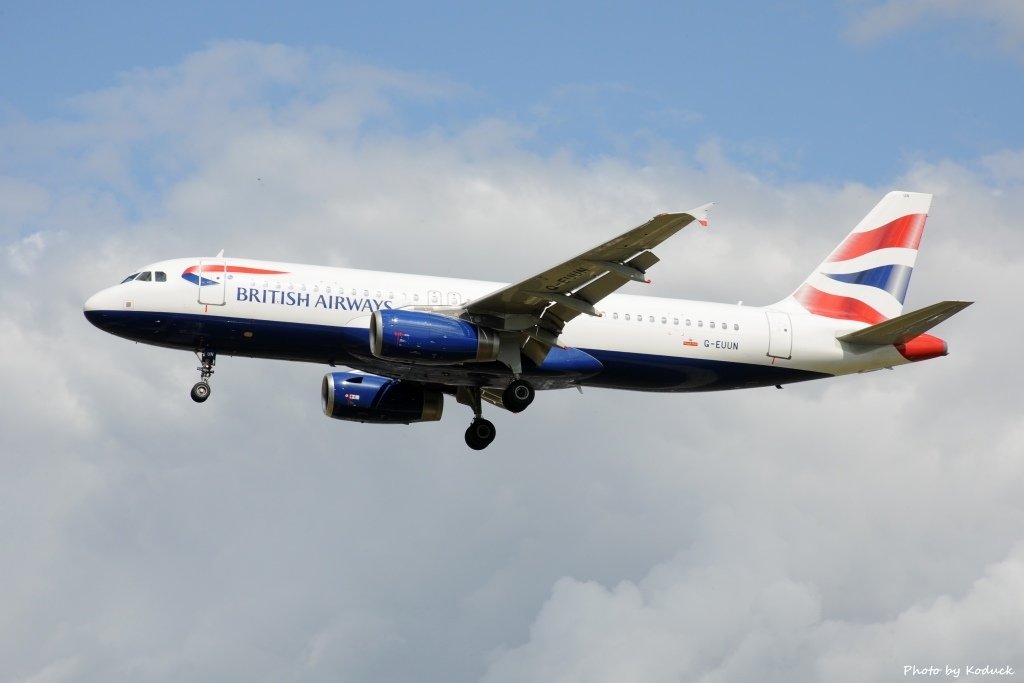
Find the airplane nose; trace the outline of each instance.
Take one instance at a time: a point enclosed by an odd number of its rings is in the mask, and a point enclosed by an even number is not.
[[[110,304],[108,290],[103,290],[92,295],[84,302],[83,309],[84,315],[89,322],[100,329],[106,329],[112,307]]]
[[[84,315],[89,322],[102,330],[102,320],[103,316],[99,308],[99,299],[98,294],[94,294],[85,301],[83,308]]]
[[[90,312],[95,311],[98,307],[98,294],[94,294],[87,299],[84,304],[83,309],[86,314]]]

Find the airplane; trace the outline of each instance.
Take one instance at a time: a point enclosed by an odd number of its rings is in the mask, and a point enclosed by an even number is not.
[[[94,294],[84,304],[84,317],[102,331],[137,342],[196,353],[200,377],[190,394],[199,404],[209,399],[216,358],[223,355],[310,362],[345,368],[325,374],[320,389],[323,412],[331,418],[368,423],[393,424],[440,420],[446,395],[471,408],[474,417],[464,437],[468,447],[479,451],[495,440],[495,426],[481,414],[484,402],[517,414],[532,404],[537,390],[594,387],[653,392],[687,392],[766,387],[887,368],[947,355],[947,343],[926,332],[973,302],[945,301],[905,314],[903,305],[932,198],[931,194],[897,191],[888,193],[787,298],[763,307],[620,294],[615,292],[629,283],[650,283],[646,272],[660,260],[651,250],[692,223],[706,225],[710,203],[687,212],[666,213],[536,275],[511,284],[308,265],[218,256],[160,261],[137,270],[116,285]]]

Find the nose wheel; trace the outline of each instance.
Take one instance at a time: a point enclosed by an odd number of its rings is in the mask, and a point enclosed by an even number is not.
[[[192,400],[198,403],[201,403],[207,400],[211,392],[211,388],[208,382],[204,381],[200,381],[193,386],[190,393]]]
[[[208,379],[213,375],[213,370],[216,360],[216,353],[208,349],[204,349],[195,353],[200,362],[200,366],[196,369],[200,371],[200,381],[193,386],[190,393],[192,400],[198,403],[204,402],[210,397],[211,389]]]

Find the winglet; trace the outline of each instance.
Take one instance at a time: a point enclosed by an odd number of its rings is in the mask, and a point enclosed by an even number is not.
[[[690,212],[701,226],[705,228],[709,227],[709,212],[714,204],[713,202],[704,205]]]

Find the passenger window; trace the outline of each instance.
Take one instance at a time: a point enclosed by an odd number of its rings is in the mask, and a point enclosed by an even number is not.
[[[721,323],[721,327],[723,330],[727,330],[728,328],[728,327],[727,323]]]
[[[703,321],[701,320],[699,320],[697,324],[698,327],[701,328],[703,327]]]
[[[624,315],[624,319],[625,321],[629,321],[631,320],[630,315],[628,313]]]
[[[716,328],[715,327],[715,323],[712,321],[710,322],[709,323],[709,327],[712,329]]]
[[[652,314],[652,316],[649,316],[649,321],[650,323],[654,323],[655,322],[655,318]]]
[[[661,319],[661,323],[663,324],[667,324],[667,318],[663,316]]]
[[[155,282],[166,282],[167,277],[165,272],[161,271],[157,271],[155,274]]]
[[[673,318],[673,325],[679,326],[679,319],[677,318]]]
[[[734,324],[734,330],[737,331],[739,330],[739,328],[738,324]]]
[[[619,314],[616,312],[615,311],[612,315],[613,320],[618,320],[619,318]]]
[[[689,327],[690,325],[691,327],[691,321],[690,319],[686,319],[685,322],[685,326]]]
[[[643,316],[638,314],[636,320],[641,323],[643,322]]]
[[[151,281],[152,277],[152,273],[150,271],[146,271],[140,273],[136,279],[138,281],[147,281],[145,282]]]

